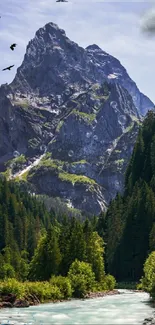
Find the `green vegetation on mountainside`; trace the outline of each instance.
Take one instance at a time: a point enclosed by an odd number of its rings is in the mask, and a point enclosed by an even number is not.
[[[155,112],[149,111],[139,132],[136,143],[134,147],[133,153],[126,171],[125,180],[125,190],[123,195],[117,194],[116,198],[112,200],[106,213],[101,213],[98,223],[97,229],[99,233],[104,239],[106,243],[106,270],[115,276],[118,281],[124,281],[128,282],[133,281],[138,281],[143,273],[143,265],[147,257],[149,252],[155,250],[155,242],[154,238],[155,234]]]
[[[56,217],[52,209],[47,211],[45,205],[34,196],[20,190],[16,183],[9,182],[1,178],[0,181],[0,293],[16,293],[17,298],[29,295],[33,292],[41,301],[45,301],[66,298],[66,294],[62,293],[66,285],[68,292],[68,296],[74,295],[80,297],[84,295],[89,291],[105,290],[112,289],[115,285],[114,277],[106,276],[104,268],[104,241],[95,230],[93,223],[87,220],[83,221],[78,220],[74,217],[70,218],[63,214]]]

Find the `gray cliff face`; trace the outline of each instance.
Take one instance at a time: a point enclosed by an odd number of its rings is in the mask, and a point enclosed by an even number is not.
[[[128,90],[129,93],[132,97],[134,103],[137,108],[139,113],[145,116],[149,108],[151,110],[154,105],[147,96],[146,96],[140,92],[137,86],[134,81],[130,78],[126,70],[121,64],[119,60],[105,52],[96,45],[91,45],[86,48],[86,49],[90,58],[95,66],[96,65],[97,65],[99,70],[102,70],[109,81],[114,83],[118,83]]]
[[[105,52],[96,45],[91,45],[84,49],[77,44],[67,38],[64,30],[58,28],[56,24],[50,23],[41,28],[36,33],[35,38],[29,42],[22,65],[18,68],[16,76],[11,86],[14,91],[18,90],[24,93],[34,93],[42,97],[52,94],[60,95],[69,86],[73,84],[75,88],[80,89],[84,86],[94,83],[103,83],[103,81],[107,81],[110,83],[117,83],[121,85],[126,89],[132,97],[134,103],[140,114],[145,115],[148,110],[154,106],[152,102],[144,95],[139,90],[136,85],[129,76],[126,70],[117,59]]]
[[[92,45],[84,49],[68,39],[63,30],[59,29],[57,25],[50,23],[37,31],[34,39],[29,42],[22,65],[18,69],[15,78],[11,84],[0,86],[0,127],[2,134],[0,141],[0,171],[5,171],[4,163],[8,162],[7,176],[26,182],[37,194],[43,194],[64,199],[69,205],[91,214],[98,214],[105,209],[110,200],[115,196],[118,191],[122,191],[123,187],[125,169],[132,152],[141,119],[141,114],[145,114],[154,105],[147,97],[140,93],[135,83],[131,80],[126,71],[121,65],[119,61],[100,49],[97,45]]]

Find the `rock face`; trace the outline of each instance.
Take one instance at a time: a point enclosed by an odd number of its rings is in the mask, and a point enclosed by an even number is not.
[[[94,64],[98,66],[99,70],[102,70],[106,76],[109,81],[118,83],[128,90],[129,93],[132,97],[134,103],[137,108],[139,113],[143,115],[147,113],[148,109],[153,107],[154,105],[153,104],[148,97],[141,93],[137,87],[137,86],[129,76],[125,68],[121,65],[120,61],[112,56],[105,52],[97,46],[95,45],[91,45],[86,48],[90,57],[90,58]],[[97,80],[101,82],[101,80],[97,79]]]
[[[58,196],[64,199],[72,206],[92,214],[97,214],[106,207],[110,199],[114,197],[117,191],[122,191],[125,168],[131,154],[141,120],[148,110],[154,107],[153,103],[144,95],[140,93],[136,85],[128,75],[125,69],[118,60],[102,50],[96,45],[92,45],[84,49],[67,38],[65,32],[52,22],[37,31],[34,39],[29,42],[22,65],[18,68],[15,78],[10,85],[2,85],[0,89],[0,129],[2,133],[0,140],[0,170],[4,172],[4,162],[11,160],[9,164],[9,172],[14,170],[14,164],[18,162],[19,169],[25,169],[13,176],[28,182],[35,192],[48,194],[50,196]],[[22,153],[25,157],[25,162],[20,158]]]
[[[37,31],[34,39],[29,42],[22,65],[18,68],[16,76],[12,84],[10,85],[14,91],[17,90],[22,92],[22,94],[33,93],[37,94],[42,97],[47,95],[47,97],[54,94],[61,95],[63,91],[71,85],[73,85],[80,89],[83,85],[93,83],[101,83],[105,80],[115,83],[118,83],[128,90],[133,99],[135,105],[140,113],[145,114],[149,108],[152,108],[153,104],[148,98],[139,91],[136,85],[129,76],[125,69],[117,59],[105,52],[96,45],[91,45],[84,49],[72,41],[67,38],[64,30],[58,28],[57,24],[49,23]]]

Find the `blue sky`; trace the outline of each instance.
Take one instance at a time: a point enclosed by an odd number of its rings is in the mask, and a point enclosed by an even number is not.
[[[37,29],[44,26],[47,22],[53,22],[66,31],[67,36],[81,46],[85,47],[91,44],[97,44],[105,51],[118,58],[127,70],[131,78],[136,82],[139,89],[155,102],[155,37],[149,37],[141,33],[141,22],[146,11],[155,7],[155,1],[147,1],[147,3],[139,1],[119,1],[89,0],[68,0],[68,3],[56,3],[55,0],[1,0],[0,9],[0,14],[2,17],[0,20],[0,70],[9,65],[15,64],[15,67],[10,71],[1,71],[0,76],[0,84],[5,83],[10,83],[13,79],[15,75],[17,67],[22,63],[28,42],[33,38]],[[17,43],[18,45],[14,52],[9,49],[10,43]]]

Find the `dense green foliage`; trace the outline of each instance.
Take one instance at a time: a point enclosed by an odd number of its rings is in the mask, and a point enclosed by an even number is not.
[[[101,213],[98,219],[94,217],[92,221],[80,219],[68,214],[66,209],[56,214],[52,208],[47,210],[43,200],[39,201],[36,197],[20,190],[18,185],[0,178],[0,280],[11,278],[21,282],[30,281],[37,287],[33,281],[44,281],[46,289],[51,285],[57,288],[57,292],[63,292],[64,297],[77,296],[83,296],[87,291],[112,289],[116,285],[113,276],[105,275],[105,271],[114,275],[119,282],[139,281],[143,273],[143,266],[148,254],[155,250],[155,113],[149,111],[139,132],[132,156],[125,175],[125,189],[123,195],[117,194],[116,198],[110,204],[106,213]],[[144,271],[145,276],[142,281],[142,286],[152,293],[154,289],[154,255],[151,254],[145,264]],[[106,259],[104,264],[104,242],[106,243],[105,247]],[[50,291],[52,296],[54,291]]]
[[[87,292],[92,291],[102,290],[106,291],[114,289],[115,284],[115,280],[111,275],[105,276],[104,283],[104,289],[102,289],[102,285],[100,288],[100,284],[95,281],[95,276],[89,263],[77,261],[73,262],[69,270],[67,277],[57,276],[52,276],[50,281],[36,282],[24,281],[26,282],[20,282],[13,278],[8,278],[0,281],[0,302],[3,301],[3,297],[11,294],[15,295],[16,299],[23,299],[32,304],[34,298],[38,302],[42,302],[55,301],[59,300],[68,299],[72,297],[84,297]]]
[[[34,251],[37,246],[38,241],[40,237],[43,233],[49,226],[51,221],[52,216],[47,212],[43,203],[37,201],[35,197],[31,196],[25,192],[21,192],[17,186],[17,185],[8,182],[4,179],[0,179],[0,278],[4,278],[7,276],[14,276],[21,280],[26,280],[28,273],[28,261],[32,258]]]
[[[47,211],[43,202],[38,200],[36,197],[25,192],[21,192],[20,188],[15,184],[4,179],[0,179],[0,272],[1,286],[7,290],[18,290],[33,290],[37,292],[43,290],[40,294],[41,300],[50,299],[61,299],[72,296],[83,296],[88,291],[113,289],[115,285],[115,281],[113,277],[105,275],[104,264],[104,241],[95,230],[96,218],[91,223],[87,218],[84,222],[72,216],[62,215],[56,216],[53,210]],[[6,279],[10,279],[8,283],[9,288],[6,285]]]
[[[144,121],[142,128],[140,128],[136,143],[134,147],[133,153],[125,175],[125,190],[123,195],[118,194],[115,199],[110,204],[109,208],[105,214],[102,213],[99,218],[97,229],[99,233],[104,239],[106,243],[106,270],[115,276],[118,281],[135,281],[139,280],[143,272],[143,265],[148,255],[148,253],[155,249],[155,112],[149,111]]]
[[[80,297],[90,291],[91,291],[95,284],[95,275],[90,264],[85,262],[81,262],[77,260],[75,260],[72,264],[69,270],[68,275],[69,278],[71,282],[74,292],[74,294],[76,297]]]
[[[153,299],[155,299],[155,251],[151,252],[145,262],[144,267],[144,275],[141,279],[140,284],[139,283],[138,288],[144,289],[144,290],[148,291]]]
[[[73,290],[71,284],[71,282],[68,277],[58,276],[52,276],[50,280],[50,282],[51,284],[56,286],[58,287],[60,291],[63,295],[64,298],[70,298],[72,296]]]
[[[68,279],[62,282],[64,283],[63,287],[61,284],[62,281],[59,281],[59,278],[53,281],[47,282],[48,281],[40,282],[20,282],[15,279],[7,279],[0,282],[0,297],[4,295],[13,294],[16,296],[16,299],[22,299],[31,300],[32,296],[37,297],[41,303],[42,302],[51,301],[70,298],[72,296],[72,292],[71,285],[69,279]]]

